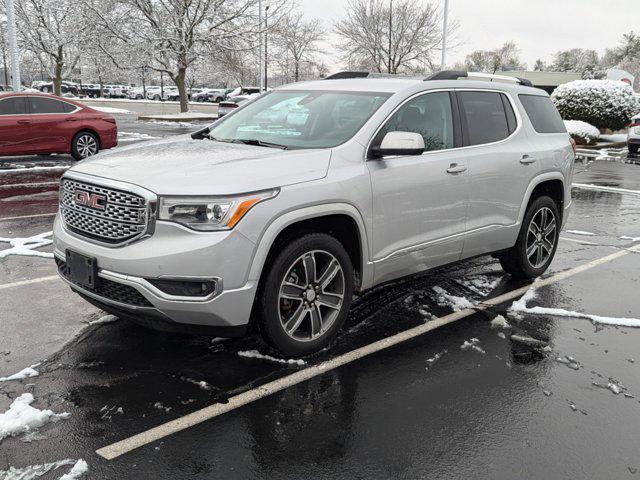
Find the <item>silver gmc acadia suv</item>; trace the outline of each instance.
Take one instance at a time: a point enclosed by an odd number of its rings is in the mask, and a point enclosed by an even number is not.
[[[100,154],[69,169],[61,179],[59,213],[54,224],[55,256],[61,277],[83,298],[104,310],[154,328],[239,336],[255,325],[269,343],[286,355],[303,355],[324,348],[338,333],[348,314],[353,294],[395,279],[468,258],[492,253],[511,276],[532,278],[541,275],[551,263],[571,202],[570,190],[574,153],[570,138],[548,95],[523,79],[445,71],[426,79],[376,77],[358,72],[344,72],[323,80],[287,85],[260,96],[198,132],[124,147]]]

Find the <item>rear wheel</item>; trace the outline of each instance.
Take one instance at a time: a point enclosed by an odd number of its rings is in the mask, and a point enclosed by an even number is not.
[[[543,274],[553,259],[557,246],[560,228],[560,219],[556,203],[549,196],[542,196],[535,199],[529,206],[524,217],[520,233],[516,245],[508,251],[499,256],[500,264],[506,272],[517,278],[534,278]]]
[[[629,144],[628,147],[629,153],[633,155],[637,155],[640,149],[640,145],[636,144]]]
[[[350,258],[341,243],[329,235],[317,233],[307,235],[291,242],[282,249],[270,266],[258,299],[258,318],[260,330],[267,341],[286,356],[311,354],[327,346],[341,328],[346,318],[351,304],[353,289],[353,269]]]
[[[96,154],[99,150],[99,140],[97,136],[90,132],[80,132],[75,135],[72,141],[71,152],[73,159],[80,160]]]

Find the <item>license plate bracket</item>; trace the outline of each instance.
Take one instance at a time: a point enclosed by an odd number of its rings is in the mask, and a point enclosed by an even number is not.
[[[86,256],[66,249],[66,277],[72,282],[91,289],[94,289],[97,283],[98,277],[97,273],[98,273],[97,261],[95,258]]]

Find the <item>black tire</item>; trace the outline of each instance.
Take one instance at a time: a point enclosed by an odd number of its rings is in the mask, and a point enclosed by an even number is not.
[[[640,149],[640,145],[636,144],[629,144],[628,147],[629,154],[633,155],[637,155]]]
[[[304,356],[318,351],[327,346],[338,333],[347,317],[352,300],[354,284],[353,269],[350,258],[342,244],[332,236],[320,233],[313,233],[294,240],[282,246],[280,251],[267,268],[257,299],[257,322],[263,338],[278,351],[287,356]],[[313,267],[317,273],[311,283],[316,288],[307,288],[306,268],[302,262],[310,255],[314,256]],[[294,294],[301,292],[300,299],[281,299],[281,289],[288,274],[288,286],[295,282]],[[283,324],[282,313],[290,312],[289,323],[295,323],[294,317],[303,319],[297,322],[298,327],[288,333]],[[334,259],[339,264],[340,270],[321,288],[322,273],[328,273],[332,264],[336,270]],[[341,302],[330,308],[321,302],[329,296],[335,299],[340,298],[333,292],[328,292],[329,289],[343,292]]]
[[[81,160],[99,152],[100,146],[99,138],[91,132],[85,131],[81,131],[73,137],[71,145],[71,154],[75,160]],[[91,140],[95,143],[95,148],[91,153],[87,154],[87,150],[83,145],[92,145]]]
[[[515,278],[528,279],[539,277],[546,271],[553,259],[557,248],[561,222],[556,203],[549,196],[540,196],[531,202],[526,211],[518,238],[514,247],[499,255],[500,264],[505,271]],[[553,216],[554,226],[553,232],[549,231],[543,238],[539,237],[545,233],[534,234],[531,230],[538,231],[534,226],[540,223],[549,225],[542,215],[542,210],[546,211],[547,219],[550,212]],[[534,249],[532,255],[527,256],[527,247]],[[538,258],[538,252],[542,252],[542,256]],[[553,244],[549,245],[552,240]]]
[[[219,103],[223,101],[224,100],[220,97],[218,97],[215,99],[215,103]]]

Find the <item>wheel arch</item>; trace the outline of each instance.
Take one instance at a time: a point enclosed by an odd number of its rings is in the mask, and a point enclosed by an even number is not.
[[[258,240],[256,252],[252,261],[249,274],[249,280],[260,282],[270,261],[278,250],[278,246],[290,239],[306,233],[326,233],[335,237],[343,244],[352,261],[354,270],[356,274],[356,290],[370,287],[373,279],[373,268],[369,261],[369,251],[364,221],[358,210],[354,206],[347,204],[326,204],[296,210],[286,213],[270,224]]]
[[[558,212],[562,220],[564,216],[565,199],[567,198],[567,193],[564,176],[559,172],[548,172],[535,177],[530,183],[525,194],[519,213],[518,220],[518,224],[522,223],[525,214],[528,206],[534,199],[544,194],[549,196],[555,201],[558,208]]]

